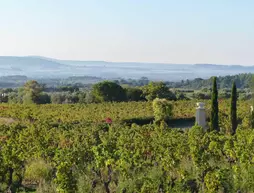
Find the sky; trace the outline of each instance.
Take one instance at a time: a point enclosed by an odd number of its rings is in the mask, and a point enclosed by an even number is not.
[[[20,56],[37,55],[61,59],[84,60],[99,60],[119,62],[150,62],[184,64],[194,64],[198,63],[221,64],[254,65],[254,0],[248,0],[21,0],[0,0],[0,56]]]

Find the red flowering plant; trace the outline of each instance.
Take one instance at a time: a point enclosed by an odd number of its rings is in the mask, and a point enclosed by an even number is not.
[[[108,131],[110,126],[112,123],[112,119],[108,117],[106,118],[105,118],[103,122],[100,126],[103,131],[106,132]]]
[[[108,124],[112,124],[112,119],[108,117],[108,118],[105,119],[105,122]]]

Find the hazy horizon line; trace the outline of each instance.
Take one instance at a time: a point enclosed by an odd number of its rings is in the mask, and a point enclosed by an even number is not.
[[[130,63],[147,64],[157,64],[174,65],[213,65],[230,66],[254,66],[254,64],[249,65],[239,64],[232,64],[214,63],[206,63],[208,62],[200,63],[201,62],[195,63],[186,63],[162,62],[155,62],[137,61],[120,61],[106,60],[80,59],[66,59],[55,57],[51,57],[40,55],[0,55],[0,57],[32,57],[39,58],[47,60],[67,61],[84,62],[97,62],[114,63]]]

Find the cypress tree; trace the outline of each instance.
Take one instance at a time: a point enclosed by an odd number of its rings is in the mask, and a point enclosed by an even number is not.
[[[252,107],[251,108],[253,108],[254,106],[254,75],[252,75],[252,78],[250,83],[252,95]],[[250,121],[249,119],[250,123],[251,128],[254,128],[254,113],[252,109],[251,109],[250,116]]]
[[[218,131],[219,131],[219,125],[218,110],[219,112],[218,105],[218,96],[217,83],[217,79],[218,78],[214,77],[213,82],[212,94],[212,98],[211,115],[211,131],[215,130]]]
[[[234,135],[236,131],[237,127],[237,91],[235,82],[233,82],[231,96],[231,113],[230,111],[231,115],[231,134]]]

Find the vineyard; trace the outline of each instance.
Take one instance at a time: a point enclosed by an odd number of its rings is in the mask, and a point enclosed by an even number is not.
[[[178,123],[172,128],[164,122],[154,123],[153,119],[154,115],[151,102],[131,102],[88,104],[56,104],[38,105],[4,104],[0,105],[0,165],[0,192],[5,192],[8,188],[13,192],[103,192],[110,193],[117,192],[126,193],[141,192],[145,193],[160,192],[253,192],[254,188],[254,131],[250,125],[250,103],[246,101],[239,101],[237,106],[238,122],[238,129],[235,135],[230,135],[230,100],[219,100],[219,118],[220,132],[206,132],[201,128],[197,126],[187,129],[178,128]],[[173,106],[173,114],[172,121],[184,122],[195,117],[196,100],[172,102]],[[210,100],[205,100],[206,110],[209,121],[210,105]]]
[[[151,102],[122,102],[120,103],[111,103],[87,104],[69,104],[57,105],[53,104],[41,105],[33,105],[11,104],[0,105],[0,117],[13,118],[22,121],[26,120],[30,118],[35,120],[42,121],[54,122],[59,121],[64,123],[81,122],[99,122],[109,117],[116,121],[126,120],[136,118],[144,119],[153,117],[153,111],[152,107]],[[190,118],[195,116],[195,111],[196,103],[201,100],[196,101],[192,100],[192,101],[173,101],[174,109],[174,118]],[[250,109],[250,101],[240,101],[238,105],[238,110],[239,116],[242,120],[249,113]],[[229,113],[230,100],[219,100],[219,107],[222,114],[228,115]],[[207,114],[209,114],[210,106],[210,100],[202,100],[206,104]]]

